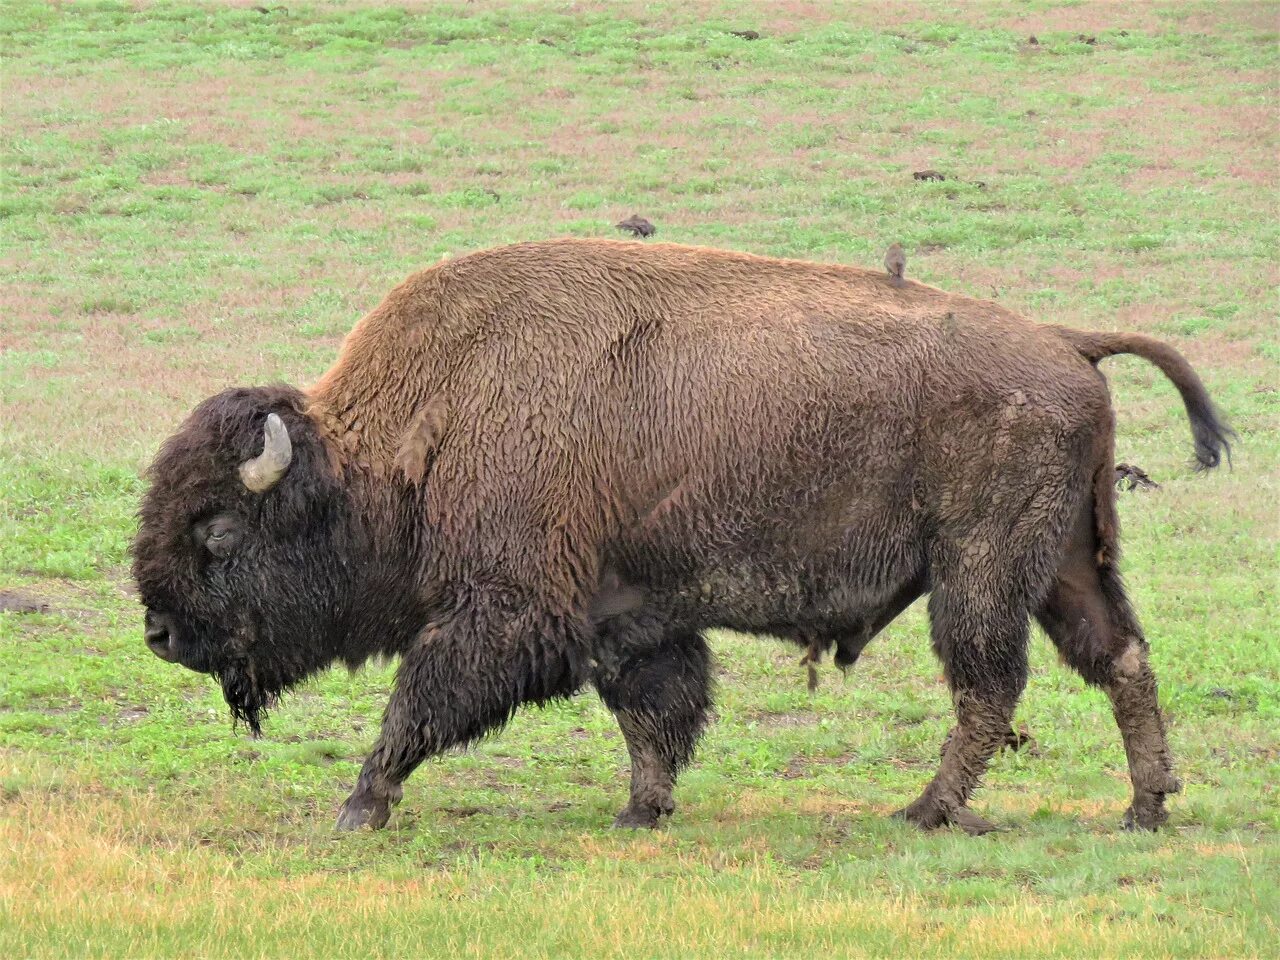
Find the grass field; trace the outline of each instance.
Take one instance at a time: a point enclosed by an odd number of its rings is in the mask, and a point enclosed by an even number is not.
[[[406,10],[351,4],[50,4],[13,0],[3,7],[3,190],[0,212],[0,593],[45,610],[0,613],[0,956],[23,956],[892,957],[1276,956],[1280,907],[1280,336],[1277,332],[1277,174],[1280,7],[1273,3],[1108,4],[1027,2],[720,5],[460,2]],[[1108,360],[1119,415],[1118,458],[1143,466],[1163,488],[1121,495],[1128,580],[1148,633],[1184,787],[1160,835],[1116,832],[1129,793],[1125,756],[1105,698],[1057,663],[1042,635],[1033,640],[1033,675],[1019,713],[1037,745],[999,755],[974,807],[1010,830],[984,838],[918,832],[885,816],[914,797],[932,772],[950,714],[920,604],[890,628],[846,679],[829,670],[812,696],[794,650],[763,639],[718,634],[719,716],[676,794],[681,809],[655,834],[607,830],[626,793],[625,748],[611,716],[593,696],[521,714],[503,734],[419,770],[386,832],[336,836],[331,823],[375,735],[393,668],[326,674],[286,700],[256,742],[232,730],[215,684],[149,654],[126,567],[143,465],[194,402],[229,384],[313,380],[332,362],[344,331],[409,271],[451,255],[514,239],[613,234],[611,223],[637,211],[656,222],[659,239],[874,266],[894,239],[908,247],[910,276],[1073,327],[1150,331],[1189,356],[1239,433],[1232,470],[1194,476],[1186,420],[1172,387],[1143,361]],[[946,173],[943,183],[912,180],[926,166]]]

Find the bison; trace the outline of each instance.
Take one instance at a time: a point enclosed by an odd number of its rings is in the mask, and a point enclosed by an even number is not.
[[[673,811],[673,787],[705,725],[713,691],[705,630],[715,627],[777,635],[849,665],[883,626],[927,592],[933,645],[951,689],[956,718],[935,777],[900,815],[924,829],[950,824],[980,834],[992,826],[966,805],[1004,738],[1026,678],[1029,617],[1039,620],[1067,664],[1109,696],[1128,757],[1134,796],[1124,824],[1154,830],[1166,820],[1165,796],[1178,790],[1145,639],[1118,576],[1112,406],[1098,360],[1127,352],[1152,361],[1182,393],[1201,468],[1219,464],[1231,435],[1187,361],[1166,344],[1139,334],[1085,332],[1030,322],[996,305],[865,270],[666,244],[563,240],[504,246],[442,263],[406,279],[352,329],[334,366],[308,391],[282,385],[228,390],[200,403],[150,466],[132,558],[149,647],[159,657],[218,678],[233,715],[254,731],[282,692],[335,661],[354,667],[377,655],[399,657],[398,673],[379,737],[338,817],[339,828],[383,827],[408,775],[427,758],[495,730],[524,703],[544,703],[593,686],[618,719],[632,760],[631,797],[615,824],[648,828]]]

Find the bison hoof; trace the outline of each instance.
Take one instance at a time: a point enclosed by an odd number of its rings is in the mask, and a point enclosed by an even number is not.
[[[939,805],[925,798],[921,797],[905,808],[897,811],[891,816],[895,819],[903,820],[914,825],[922,830],[934,830],[946,824],[947,820],[945,812]]]
[[[1146,831],[1155,832],[1168,821],[1169,815],[1163,804],[1163,797],[1158,802],[1141,804],[1135,803],[1128,808],[1122,821],[1122,830],[1130,832]]]
[[[929,799],[921,798],[894,814],[894,818],[905,820],[923,830],[933,830],[948,825],[957,826],[973,837],[999,831],[998,827],[972,811],[964,807],[948,810]]]
[[[617,815],[612,825],[616,829],[655,829],[664,815],[670,815],[674,809],[674,805],[664,808],[655,806],[630,804]]]
[[[952,812],[949,818],[951,824],[960,828],[971,836],[979,836],[998,831],[1002,829],[974,812],[966,808],[961,808]]]
[[[384,827],[390,819],[391,805],[400,799],[401,791],[397,786],[395,796],[384,798],[357,789],[344,803],[337,819],[336,828],[341,831],[354,831],[366,826],[376,830]]]
[[[358,800],[353,796],[344,803],[337,819],[336,828],[341,831],[355,831],[367,825],[372,829],[380,829],[386,825],[390,817],[390,805],[387,801],[373,798],[365,798]]]

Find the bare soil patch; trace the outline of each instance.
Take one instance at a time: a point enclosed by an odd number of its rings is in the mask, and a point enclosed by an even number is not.
[[[50,612],[51,609],[47,603],[35,597],[16,591],[0,590],[0,613],[37,614]]]

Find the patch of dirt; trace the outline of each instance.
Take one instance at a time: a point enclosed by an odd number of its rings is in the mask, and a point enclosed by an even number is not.
[[[804,713],[782,712],[777,713],[761,712],[749,712],[743,716],[743,723],[754,723],[763,728],[770,729],[783,729],[807,727],[815,725],[819,719],[817,713]]]
[[[154,186],[170,186],[193,187],[200,186],[190,179],[188,173],[189,165],[185,162],[179,162],[173,166],[149,172],[141,177],[141,182]],[[209,185],[200,188],[217,191],[217,185]]]
[[[21,614],[48,613],[51,609],[48,604],[37,598],[16,591],[0,590],[0,613],[8,612]]]
[[[782,777],[789,780],[798,779],[811,776],[815,768],[823,766],[831,766],[840,767],[847,766],[853,759],[854,754],[844,754],[837,757],[809,757],[797,756],[792,758],[783,772]]]
[[[64,716],[78,712],[84,707],[80,701],[70,701],[65,703],[51,704],[47,698],[36,698],[22,705],[22,709],[32,710],[48,716]]]
[[[438,808],[438,812],[455,819],[466,819],[481,814],[493,814],[495,811],[489,808],[477,806],[462,806],[460,807],[442,807]]]
[[[526,764],[525,760],[517,757],[501,755],[495,755],[482,758],[487,762],[491,762],[495,764],[510,768],[523,768]]]
[[[882,762],[896,769],[907,771],[931,770],[936,768],[936,762],[925,759],[907,759],[900,757],[887,757]]]
[[[107,572],[107,578],[115,587],[118,593],[123,597],[130,600],[140,600],[136,584],[127,568],[117,568]]]

